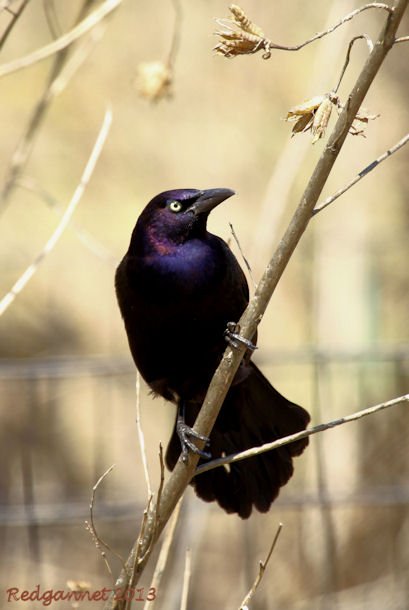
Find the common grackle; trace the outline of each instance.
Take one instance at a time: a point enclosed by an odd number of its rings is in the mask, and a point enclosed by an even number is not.
[[[141,214],[133,231],[128,251],[117,269],[115,281],[117,297],[127,333],[130,349],[137,368],[153,392],[178,405],[175,427],[166,452],[166,462],[169,469],[173,469],[181,453],[184,458],[190,449],[205,458],[210,456],[197,448],[193,441],[198,436],[191,430],[212,377],[226,347],[225,331],[230,323],[239,319],[248,302],[249,296],[246,279],[236,259],[225,242],[207,231],[206,224],[210,210],[235,193],[228,189],[213,189],[207,190],[181,189],[164,192],[154,197]],[[302,430],[309,423],[309,415],[303,408],[287,400],[271,385],[252,361],[248,350],[229,390],[209,439],[209,450],[213,458],[244,450]],[[253,507],[265,513],[293,473],[292,458],[302,453],[309,440],[304,439],[276,450],[198,475],[191,482],[198,496],[207,501],[217,501],[224,510],[248,518]],[[230,332],[232,344],[240,338]]]

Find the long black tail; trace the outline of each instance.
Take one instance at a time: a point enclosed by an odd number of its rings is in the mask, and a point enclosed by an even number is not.
[[[269,382],[254,364],[250,362],[251,371],[247,378],[237,385],[233,385],[229,391],[210,437],[210,450],[213,458],[245,450],[303,430],[308,424],[310,417],[306,410],[283,397]],[[227,513],[236,513],[243,518],[248,518],[251,513],[253,506],[261,512],[267,512],[278,494],[281,487],[285,485],[293,474],[293,457],[300,455],[308,444],[308,439],[303,439],[278,449],[223,467],[217,468],[197,476],[191,482],[198,496],[205,501],[216,501]],[[178,436],[174,430],[166,452],[166,462],[169,469],[173,470],[181,451]],[[186,423],[192,427],[198,411],[198,404],[186,404]]]

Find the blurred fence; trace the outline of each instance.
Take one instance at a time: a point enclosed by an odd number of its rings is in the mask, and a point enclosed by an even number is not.
[[[119,462],[119,472],[99,489],[95,509],[99,528],[125,555],[135,535],[147,498],[140,467],[133,410],[135,371],[129,358],[83,357],[62,357],[53,359],[3,360],[0,364],[0,390],[2,398],[3,464],[0,476],[0,543],[4,552],[0,567],[6,584],[47,582],[49,587],[79,573],[102,583],[106,577],[100,558],[83,526],[89,516],[89,501],[92,485],[112,462]],[[217,508],[189,498],[190,525],[183,528],[185,542],[199,554],[197,571],[212,570],[226,543],[235,557],[244,590],[266,549],[266,528],[280,520],[286,524],[289,536],[282,544],[274,568],[277,572],[254,608],[365,608],[362,600],[372,594],[380,602],[368,608],[408,609],[406,580],[409,567],[409,474],[407,406],[403,406],[312,438],[308,453],[297,462],[296,474],[267,516],[255,515],[248,523],[225,515]],[[257,362],[281,390],[283,386],[312,409],[314,423],[329,420],[408,392],[409,345],[367,350],[329,350],[263,351]],[[154,461],[158,442],[150,440],[151,430],[154,434],[161,418],[165,420],[164,440],[174,415],[160,402],[145,413],[147,442],[156,446],[149,449],[151,465]],[[199,576],[191,593],[196,609],[211,607],[204,591],[209,585]],[[226,602],[227,588],[217,583],[220,607],[235,607],[233,600]],[[374,591],[379,588],[387,592],[388,603]],[[206,534],[208,530],[217,534],[211,542]],[[224,572],[224,581],[229,582],[229,569]],[[293,582],[295,567],[297,572],[296,587]]]

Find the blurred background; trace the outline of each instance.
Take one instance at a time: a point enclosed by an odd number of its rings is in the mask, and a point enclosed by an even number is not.
[[[92,487],[108,466],[117,465],[96,491],[95,520],[99,535],[125,558],[138,532],[147,497],[135,422],[135,375],[113,289],[114,270],[127,248],[132,229],[142,208],[158,192],[172,188],[234,187],[238,194],[213,213],[208,228],[227,240],[240,258],[228,223],[232,223],[257,282],[297,204],[326,140],[311,145],[310,133],[290,138],[291,127],[283,120],[289,108],[335,87],[350,38],[364,32],[375,40],[385,17],[382,10],[366,11],[325,38],[296,53],[275,51],[267,62],[259,54],[228,59],[214,55],[216,18],[228,17],[228,4],[220,0],[126,1],[93,30],[99,41],[84,37],[59,54],[0,79],[2,105],[0,157],[0,220],[1,298],[34,260],[54,231],[79,182],[108,106],[113,110],[113,124],[92,177],[65,233],[0,320],[1,469],[0,474],[0,573],[3,587],[67,589],[67,581],[88,583],[92,590],[111,586],[112,579],[85,525]],[[186,494],[165,578],[158,592],[157,608],[179,609],[186,549],[193,551],[188,608],[237,608],[253,581],[280,522],[285,526],[252,606],[255,610],[359,609],[409,609],[409,474],[407,405],[403,405],[311,438],[309,449],[296,462],[296,473],[268,514],[254,514],[247,522],[197,500],[191,490]],[[289,264],[260,327],[256,361],[278,390],[311,411],[314,425],[408,393],[409,346],[408,327],[408,149],[403,149],[313,219]],[[366,125],[366,137],[349,136],[322,195],[333,193],[406,134],[409,116],[408,44],[392,49],[365,101],[366,109],[382,116]],[[102,4],[95,1],[17,0],[0,3],[1,65],[45,46]],[[296,44],[333,24],[361,3],[251,0],[242,6],[274,42]],[[174,419],[174,407],[150,396],[142,385],[141,408],[149,468],[154,490],[159,482],[158,442],[166,444]],[[158,101],[145,98],[141,62],[170,62],[172,81]],[[364,41],[356,43],[339,95],[344,102],[368,54]],[[82,63],[60,91],[51,96],[49,84],[75,52]],[[139,586],[150,587],[154,556]],[[110,557],[114,577],[122,567],[116,558]],[[399,32],[409,33],[408,14]]]

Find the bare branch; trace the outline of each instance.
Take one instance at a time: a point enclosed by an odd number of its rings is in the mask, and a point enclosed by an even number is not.
[[[297,45],[284,45],[275,43],[265,37],[261,30],[257,33],[256,29],[253,34],[249,28],[243,27],[241,23],[236,20],[225,19],[216,21],[221,25],[227,27],[227,31],[218,31],[214,33],[221,38],[221,42],[214,49],[217,53],[227,57],[232,57],[243,54],[253,54],[261,50],[264,50],[263,59],[270,59],[272,50],[297,51],[314,42],[332,33],[338,28],[346,23],[362,12],[369,9],[381,9],[386,11],[391,15],[393,11],[392,7],[384,3],[373,2],[365,5],[349,13],[333,26],[316,34],[305,41]],[[237,26],[240,30],[233,30],[229,24]],[[246,15],[244,16],[246,21],[253,25]]]
[[[259,566],[259,571],[257,576],[251,588],[241,603],[240,610],[249,610],[248,605],[255,593],[262,579],[267,566],[275,547],[282,529],[283,525],[282,523],[279,523],[277,530],[269,551],[266,558],[264,562],[260,561]]]
[[[74,212],[84,192],[94,170],[108,134],[112,119],[112,114],[110,110],[107,110],[95,144],[84,170],[79,183],[65,212],[55,230],[47,242],[42,250],[14,285],[10,291],[6,294],[0,302],[0,315],[2,315],[11,304],[17,296],[24,288],[43,262],[47,256],[53,249],[67,227]]]
[[[349,182],[343,187],[315,207],[313,211],[314,216],[331,204],[353,186],[366,176],[382,162],[391,156],[406,144],[409,142],[409,132],[402,139],[372,162],[362,170]]]
[[[136,388],[135,386],[136,394],[136,422],[140,448],[141,456],[143,467],[146,484],[147,485],[148,497],[152,496],[152,490],[150,480],[145,446],[145,442],[143,430],[141,425],[140,410],[140,374],[138,370],[136,373]]]
[[[108,476],[115,466],[114,464],[106,470],[93,487],[89,509],[90,509],[90,522],[86,521],[85,520],[86,528],[90,533],[93,539],[97,549],[98,549],[110,575],[113,577],[113,574],[105,552],[102,547],[103,547],[119,559],[123,567],[126,567],[123,558],[110,547],[106,542],[101,539],[97,533],[94,521],[94,513],[95,495],[98,488],[105,478]]]
[[[229,221],[229,224],[233,238],[240,252],[243,261],[248,271],[253,287],[255,286],[255,282],[252,274],[252,270],[247,258],[245,256],[238,238],[233,226]]]
[[[25,68],[45,59],[70,45],[93,28],[103,19],[119,6],[122,0],[105,0],[105,2],[101,5],[70,31],[49,44],[27,55],[0,66],[0,78],[9,74]]]
[[[409,40],[409,36],[405,36],[401,37],[395,39],[395,44],[397,43],[408,42]]]
[[[249,449],[245,451],[214,460],[200,466],[196,469],[196,474],[200,474],[221,466],[243,460],[283,446],[293,442],[341,425],[351,422],[376,413],[380,411],[409,401],[409,394],[407,394],[391,400],[368,408],[329,422],[321,424],[307,430],[284,437],[273,442]]]
[[[371,9],[379,9],[384,10],[391,14],[393,9],[387,4],[383,3],[369,3],[351,12],[345,16],[337,23],[333,26],[324,31],[318,33],[306,41],[298,45],[293,46],[288,48],[288,50],[298,50],[311,43],[333,32],[338,28],[354,18],[356,16],[366,10]]]
[[[352,38],[348,46],[346,57],[338,82],[336,86],[333,90],[333,93],[337,93],[350,60],[350,55],[352,47],[355,42],[360,39],[365,39],[367,43],[370,53],[373,49],[373,43],[371,39],[366,34],[362,34]]]

